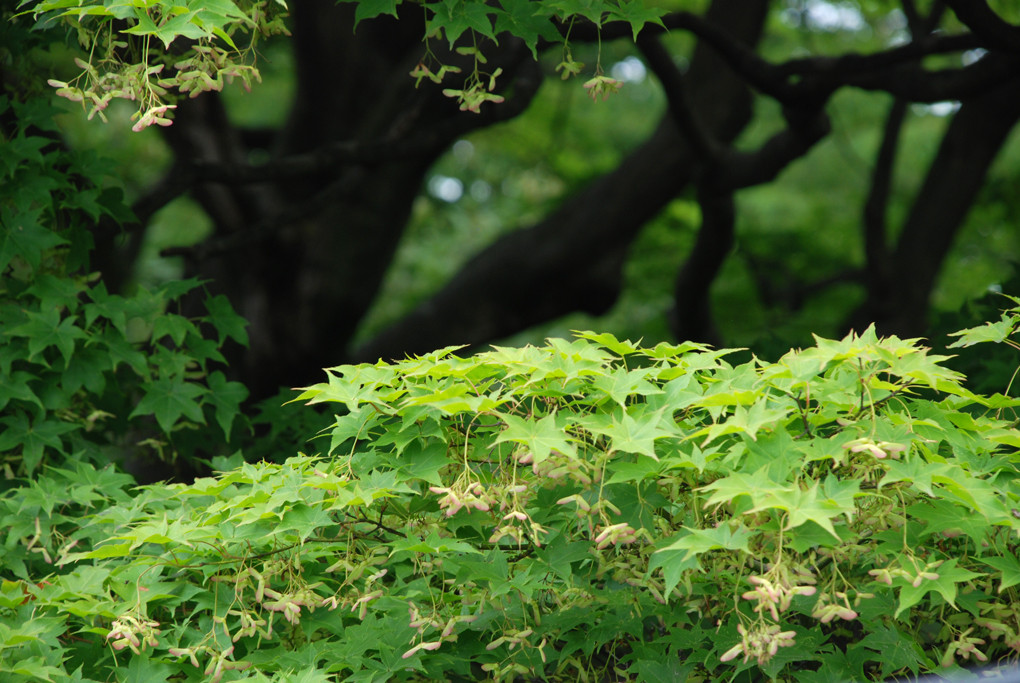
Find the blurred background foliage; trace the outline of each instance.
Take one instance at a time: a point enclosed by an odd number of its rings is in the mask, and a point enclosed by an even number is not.
[[[628,40],[603,44],[601,59],[608,74],[626,83],[618,95],[593,104],[574,81],[561,81],[553,71],[560,55],[554,50],[542,57],[547,77],[532,105],[522,116],[463,137],[430,169],[413,210],[413,216],[376,303],[362,323],[354,342],[367,339],[437,290],[468,258],[502,234],[536,221],[587,182],[612,169],[651,132],[665,108],[663,92]],[[725,343],[773,357],[789,347],[810,343],[810,333],[835,337],[847,313],[864,298],[862,285],[845,276],[848,268],[863,264],[859,215],[891,96],[843,88],[828,105],[834,132],[772,182],[738,193],[737,247],[712,289],[714,313]],[[675,199],[661,215],[646,226],[628,256],[625,291],[611,311],[598,318],[577,313],[516,335],[503,343],[525,344],[578,329],[598,329],[651,343],[670,338],[665,314],[671,304],[673,281],[692,244],[699,221],[699,205],[690,196]],[[1020,218],[1020,199],[1015,190],[1020,172],[1020,136],[1015,131],[1002,150],[941,274],[933,299],[936,317],[943,321],[974,309],[967,304],[991,291],[1014,290]],[[773,12],[760,53],[772,61],[800,55],[874,51],[904,41],[905,19],[886,2],[786,0],[783,11]],[[76,104],[64,103],[67,112],[58,122],[74,148],[97,148],[118,162],[129,202],[159,178],[172,160],[157,130],[129,133],[130,106],[111,106],[110,124],[85,120]],[[233,122],[249,130],[281,126],[295,90],[291,41],[277,38],[266,45],[258,61],[264,81],[249,94],[237,86],[225,88],[223,97]],[[913,105],[903,132],[889,207],[890,226],[901,226],[956,104]],[[149,224],[134,275],[135,283],[150,285],[182,276],[181,259],[159,257],[165,247],[197,244],[211,231],[211,222],[196,203],[184,196],[164,207]],[[783,126],[776,102],[758,96],[753,120],[736,145],[750,150]],[[44,56],[58,72],[66,68],[73,54],[56,43]],[[596,60],[595,45],[574,46],[575,59],[590,64]],[[990,3],[1007,18],[1020,12],[1008,2]],[[674,35],[673,48],[692,43],[688,35]],[[959,326],[974,322],[964,314]],[[937,347],[948,340],[931,339]]]

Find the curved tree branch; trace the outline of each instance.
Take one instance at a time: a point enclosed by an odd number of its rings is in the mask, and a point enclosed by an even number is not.
[[[795,59],[779,64],[769,62],[731,36],[710,19],[688,12],[678,12],[662,17],[663,26],[649,25],[642,30],[639,39],[672,30],[686,30],[718,51],[730,67],[744,78],[750,86],[786,105],[817,107],[839,88],[848,85],[875,90],[885,90],[923,103],[962,98],[974,92],[967,84],[974,80],[978,89],[995,85],[1010,76],[1003,71],[969,67],[934,72],[922,70],[918,65],[927,56],[959,52],[983,46],[983,40],[972,34],[946,35],[938,34],[928,35],[905,44],[870,54],[849,53],[836,57],[812,57]],[[589,24],[573,25],[570,40],[623,37],[630,35],[630,25],[617,22],[598,28]]]
[[[872,173],[870,189],[865,204],[862,217],[866,270],[869,276],[867,281],[869,290],[876,299],[884,296],[889,283],[890,269],[887,222],[887,210],[891,187],[895,160],[901,133],[908,109],[906,100],[896,99],[887,116],[882,139]]]
[[[750,187],[770,182],[794,161],[803,156],[818,142],[829,134],[831,127],[828,117],[822,109],[800,110],[786,108],[783,113],[787,123],[786,127],[774,135],[758,149],[752,152],[729,151],[723,162],[724,172],[720,173],[719,183],[732,190]]]
[[[959,20],[977,36],[983,43],[982,47],[993,50],[1020,53],[1020,27],[1010,24],[1004,20],[990,8],[985,0],[945,0],[946,4],[953,10]]]
[[[933,72],[911,65],[880,71],[864,73],[846,78],[843,84],[860,88],[865,90],[886,92],[911,102],[926,103],[965,99],[979,95],[1012,79],[1020,69],[1020,56],[991,53],[971,65],[957,69],[949,69]]]
[[[645,33],[638,36],[637,44],[649,65],[658,78],[665,93],[670,113],[679,130],[684,137],[698,161],[705,166],[715,166],[720,153],[720,146],[706,129],[691,106],[683,76],[673,59],[672,55],[664,48],[656,36]]]
[[[671,330],[677,339],[702,342],[720,345],[721,340],[712,319],[710,300],[710,289],[732,249],[735,237],[735,214],[733,191],[714,188],[710,181],[698,185],[697,199],[701,209],[702,222],[693,248],[679,273],[674,286],[674,305],[669,315]]]
[[[194,162],[181,172],[189,185],[204,182],[236,186],[272,180],[290,179],[334,171],[339,166],[353,163],[368,169],[395,161],[402,161],[418,157],[425,159],[431,158],[459,137],[472,130],[515,118],[527,108],[542,82],[537,73],[530,77],[517,78],[514,94],[502,106],[490,108],[483,116],[444,121],[424,133],[404,140],[360,142],[346,141],[327,145],[307,153],[292,155],[257,166]],[[192,246],[167,248],[160,253],[164,256],[184,256],[200,261],[235,250],[259,245],[285,226],[312,217],[332,204],[356,191],[356,181],[349,174],[341,176],[301,203],[283,208],[267,218],[260,219],[242,234],[232,233]]]
[[[784,113],[788,126],[753,153],[736,152],[731,146],[717,142],[699,120],[687,97],[684,79],[671,56],[663,47],[656,36],[643,35],[638,38],[638,45],[664,89],[672,118],[690,146],[699,166],[695,179],[702,219],[694,246],[679,273],[674,288],[674,306],[669,315],[671,328],[676,338],[714,343],[720,342],[711,314],[710,289],[732,249],[735,238],[734,193],[736,189],[770,181],[784,168],[805,153],[831,130],[828,120],[820,107],[804,110],[787,109]]]

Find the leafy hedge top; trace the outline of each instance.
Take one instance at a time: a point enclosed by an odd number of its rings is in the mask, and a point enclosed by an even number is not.
[[[1016,400],[975,395],[914,340],[879,339],[870,331],[787,354],[777,362],[728,363],[729,352],[690,344],[644,347],[609,336],[583,333],[577,339],[459,358],[450,349],[400,363],[331,367],[327,381],[304,390],[299,399],[336,406],[335,423],[324,432],[320,456],[296,456],[282,465],[253,464],[187,485],[149,488],[104,504],[68,502],[61,510],[7,496],[0,515],[35,516],[41,526],[8,535],[7,543],[53,561],[44,583],[39,563],[7,568],[0,645],[55,681],[72,670],[97,680],[124,676],[226,680],[417,680],[537,677],[548,679],[716,680],[739,673],[791,680],[862,680],[1016,656],[1020,652],[1018,432],[1005,416]],[[87,525],[69,524],[68,510],[100,504]],[[58,471],[42,487],[79,476]]]

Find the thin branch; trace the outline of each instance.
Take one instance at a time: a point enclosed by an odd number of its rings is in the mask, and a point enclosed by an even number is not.
[[[751,251],[743,242],[738,253],[754,283],[754,289],[762,303],[768,308],[782,307],[786,310],[793,312],[801,310],[806,301],[815,297],[833,287],[849,283],[859,285],[866,283],[867,275],[864,269],[855,267],[839,270],[815,281],[804,281],[800,279],[789,270],[789,265],[777,258],[759,256]]]
[[[916,35],[915,27],[920,26],[923,20],[917,8],[915,0],[901,0],[901,6],[908,25],[915,34]]]
[[[702,221],[694,246],[678,275],[674,287],[674,306],[669,316],[673,334],[679,340],[702,341],[715,344],[719,343],[718,335],[711,317],[710,289],[733,247],[735,232],[735,218],[734,197],[732,191],[720,190],[704,182],[698,184],[697,199],[701,209]]]
[[[973,64],[968,67],[931,72],[921,69],[919,65],[923,58],[934,55],[961,52],[986,45],[985,40],[971,33],[950,35],[932,34],[900,46],[870,54],[849,53],[838,57],[813,57],[793,59],[780,64],[770,63],[715,24],[693,13],[679,12],[662,17],[663,26],[649,25],[642,30],[639,39],[672,30],[687,30],[714,48],[734,70],[754,88],[786,105],[819,106],[838,88],[849,85],[869,90],[881,90],[919,102],[932,102],[966,97],[1005,81],[1017,67],[1015,63],[988,65]],[[629,36],[631,30],[628,24],[615,22],[603,26],[600,32],[594,25],[578,22],[571,29],[570,40],[584,39],[590,32],[592,39],[600,35],[603,40]]]
[[[754,152],[731,151],[725,159],[726,174],[724,180],[728,188],[734,190],[768,183],[772,181],[795,160],[805,155],[817,143],[831,133],[831,125],[828,117],[823,109],[801,110],[787,108],[783,111],[788,126],[774,135]]]
[[[867,271],[873,276],[868,281],[879,287],[885,282],[888,268],[887,221],[887,210],[891,187],[895,160],[901,133],[908,109],[908,102],[897,98],[890,109],[884,128],[883,136],[872,175],[870,188],[863,212],[864,247]]]
[[[933,34],[915,39],[905,44],[870,54],[864,54],[851,52],[835,57],[820,56],[792,59],[774,67],[784,77],[794,77],[817,76],[832,79],[843,79],[857,75],[891,68],[902,65],[916,63],[928,56],[961,52],[979,47],[981,42],[972,34]]]
[[[769,140],[753,153],[738,152],[713,140],[695,114],[687,96],[683,76],[670,54],[663,46],[656,35],[642,34],[638,39],[637,44],[649,65],[662,84],[672,117],[699,159],[707,168],[718,188],[732,190],[770,182],[793,161],[801,156],[829,133],[831,128],[827,117],[821,109],[797,110],[787,108],[784,112],[788,126]]]
[[[890,271],[889,259],[887,213],[896,156],[902,131],[908,110],[908,101],[898,97],[890,108],[884,127],[882,139],[872,173],[870,187],[863,211],[862,221],[866,268],[869,275],[867,282],[873,296],[883,296],[889,283]],[[946,9],[945,3],[937,1],[927,16],[921,15],[913,0],[903,0],[902,4],[907,18],[909,30],[916,39],[922,39],[935,30]]]

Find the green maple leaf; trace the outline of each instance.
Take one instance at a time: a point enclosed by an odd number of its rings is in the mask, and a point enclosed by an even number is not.
[[[905,635],[896,629],[891,627],[882,625],[866,635],[862,641],[848,649],[848,657],[853,655],[853,659],[858,662],[858,666],[866,661],[876,660],[881,662],[883,675],[887,676],[904,669],[909,669],[915,673],[925,658],[915,638]],[[859,653],[861,647],[879,653],[880,656],[863,658]]]
[[[654,552],[649,561],[649,573],[662,567],[664,582],[663,596],[669,596],[681,580],[686,571],[700,568],[698,555],[714,550],[737,550],[749,554],[749,541],[753,531],[739,524],[734,530],[731,524],[722,524],[718,527],[706,529],[690,529],[685,527],[681,532],[680,538]]]
[[[517,442],[526,445],[529,449],[536,464],[548,458],[553,449],[572,457],[576,457],[576,448],[571,439],[566,433],[561,422],[556,415],[549,415],[538,420],[527,420],[511,414],[499,415],[507,426],[494,440],[495,444],[507,441]]]
[[[106,349],[112,368],[116,369],[122,362],[132,368],[138,375],[143,377],[147,375],[149,370],[146,356],[127,341],[124,336],[114,329],[107,329],[100,339],[102,344]]]
[[[231,428],[234,420],[240,412],[240,405],[247,397],[249,392],[245,386],[238,382],[228,381],[221,371],[214,371],[208,378],[209,393],[204,400],[214,406],[217,422],[223,431],[225,438],[229,440]]]
[[[609,20],[620,20],[629,23],[632,29],[633,39],[635,42],[641,29],[646,24],[651,23],[663,26],[661,17],[667,13],[665,9],[650,6],[641,0],[621,0],[618,6],[609,10]]]
[[[961,470],[952,476],[937,475],[933,477],[933,481],[941,485],[943,495],[947,498],[956,500],[993,522],[1010,519],[1011,515],[1009,510],[1000,497],[1000,490],[988,481],[971,476]]]
[[[495,12],[495,34],[508,32],[524,41],[531,51],[534,58],[538,59],[537,48],[540,38],[555,42],[561,38],[549,18],[538,13],[538,5],[530,0],[499,0],[503,11]],[[578,336],[595,341],[615,352],[624,355],[620,350],[626,350],[628,342],[619,342],[613,336],[611,340],[600,335],[585,336],[591,333],[583,333]]]
[[[631,482],[632,481],[641,481],[646,478],[653,477],[657,477],[661,474],[662,466],[657,460],[653,461],[644,458],[640,458],[635,462],[620,462],[614,460],[610,466],[611,475],[606,480],[607,484]]]
[[[155,342],[168,335],[178,347],[182,345],[189,331],[198,333],[193,323],[185,317],[174,314],[166,314],[158,317],[154,320],[150,340]]]
[[[125,311],[123,298],[117,295],[109,295],[102,280],[86,292],[93,301],[84,305],[85,328],[90,327],[96,319],[101,318],[108,320],[121,335],[126,335],[127,316]]]
[[[851,651],[846,653],[837,649],[827,651],[819,650],[820,656],[818,660],[821,664],[820,668],[812,675],[798,679],[805,682],[818,683],[841,683],[848,681],[865,680],[863,662],[853,658]]]
[[[624,414],[619,421],[614,415],[610,422],[600,421],[589,421],[584,424],[593,432],[609,437],[611,441],[610,450],[644,455],[657,461],[658,457],[654,450],[654,443],[656,439],[672,436],[675,434],[659,426],[663,423],[661,411],[640,416],[637,420],[629,414]]]
[[[922,538],[934,534],[945,532],[952,534],[962,533],[966,535],[979,545],[984,541],[990,529],[988,521],[978,514],[962,506],[944,498],[935,498],[930,500],[922,500],[908,507],[907,512],[912,519],[923,520],[925,524],[922,534]]]
[[[952,390],[959,387],[960,382],[965,378],[960,374],[938,364],[950,358],[947,356],[933,355],[917,351],[889,361],[890,367],[889,372],[905,379],[917,381],[934,388],[941,390]]]
[[[19,256],[35,270],[39,267],[42,257],[47,251],[67,242],[52,231],[44,227],[40,222],[42,210],[38,208],[15,213],[5,206],[0,212],[0,265],[1,272],[15,256]]]
[[[491,411],[506,401],[496,396],[480,396],[472,395],[472,387],[462,383],[451,383],[447,386],[430,393],[420,394],[406,400],[405,405],[422,405],[434,408],[445,415],[453,415],[463,413],[481,414]]]
[[[614,335],[610,333],[596,333],[589,331],[573,331],[578,338],[595,342],[622,357],[641,351],[641,347],[630,340],[621,341]],[[535,15],[535,5],[529,0],[500,0],[505,9],[512,13],[511,7],[519,8],[526,16],[529,8],[531,14]]]
[[[495,39],[492,19],[490,15],[491,11],[484,3],[461,0],[442,0],[442,2],[428,4],[427,7],[433,11],[433,16],[426,22],[426,35],[433,35],[442,29],[452,49],[458,38],[465,32],[471,30],[482,36]]]
[[[129,416],[130,419],[140,415],[154,415],[162,430],[169,435],[179,418],[184,417],[198,423],[205,423],[201,408],[196,399],[209,390],[192,382],[185,381],[183,377],[176,377],[159,379],[145,386],[145,395]]]
[[[37,376],[18,370],[7,376],[4,376],[0,382],[0,411],[13,399],[33,403],[42,410],[44,406],[30,386],[30,382],[38,381]]]
[[[631,396],[646,396],[663,393],[660,389],[646,379],[652,370],[647,368],[628,370],[624,368],[618,368],[607,375],[596,375],[592,382],[592,387],[602,392],[621,407],[626,407],[628,400]]]
[[[929,496],[935,497],[932,487],[934,478],[947,475],[958,467],[945,463],[930,463],[919,457],[911,457],[903,461],[891,460],[887,463],[888,470],[878,484],[878,488],[900,481],[908,481]]]
[[[988,557],[978,558],[978,560],[996,569],[1001,573],[1000,580],[1000,585],[997,592],[1001,593],[1005,589],[1015,585],[1020,584],[1020,559],[1013,555],[1004,555],[999,557]]]
[[[690,529],[684,528],[687,533],[677,540],[666,546],[656,551],[656,553],[679,550],[686,550],[686,558],[691,558],[709,551],[718,549],[733,550],[739,550],[746,553],[750,553],[748,543],[753,532],[740,524],[734,529],[732,524],[721,524],[717,527],[705,529]]]
[[[233,50],[237,48],[227,31],[231,24],[244,23],[251,25],[251,19],[230,0],[203,0],[201,4],[193,8],[197,11],[197,16],[191,21],[206,32],[206,36],[212,33],[224,40]]]
[[[0,164],[3,170],[3,177],[13,178],[16,170],[22,165],[34,164],[41,165],[45,162],[41,150],[53,141],[43,137],[31,135],[27,136],[22,133],[13,138],[9,138],[5,141],[6,149],[0,152]]]
[[[767,468],[763,467],[752,474],[737,472],[717,480],[698,490],[709,491],[713,493],[705,503],[705,507],[732,502],[741,496],[749,496],[756,503],[767,491],[770,496],[794,489],[773,480],[769,477]]]
[[[797,443],[787,430],[777,430],[761,435],[756,441],[748,436],[743,437],[744,449],[740,470],[755,471],[766,466],[770,477],[778,481],[786,481],[793,472],[803,468],[805,455],[804,450],[809,443]]]
[[[1008,340],[1016,332],[1016,328],[1020,320],[1012,315],[1008,314],[1003,314],[999,321],[986,323],[980,326],[951,333],[948,335],[960,338],[946,348],[958,348],[971,346],[975,344],[991,342],[996,343],[1002,343]],[[1020,303],[1017,299],[1013,301]]]
[[[78,429],[77,425],[71,423],[45,419],[38,419],[31,423],[25,414],[17,414],[0,420],[5,427],[0,430],[0,452],[20,448],[22,461],[25,470],[31,474],[42,460],[46,447],[59,451],[63,450],[62,434]]]
[[[442,478],[440,472],[450,464],[446,444],[439,440],[435,440],[423,445],[420,440],[414,440],[402,453],[400,469],[410,479],[420,479],[437,486],[442,486]]]
[[[249,341],[246,329],[248,322],[235,312],[228,299],[223,295],[206,298],[205,305],[210,315],[208,319],[217,330],[221,344],[227,336],[231,338],[247,348]]]
[[[597,26],[601,26],[604,14],[610,9],[609,4],[606,0],[547,0],[542,3],[547,9],[545,11],[551,10],[564,19],[577,15],[590,21]]]
[[[936,592],[948,603],[954,607],[958,590],[956,584],[966,582],[983,575],[957,566],[957,558],[952,558],[933,570],[938,575],[938,579],[932,580],[924,580],[916,587],[901,578],[895,580],[906,584],[901,586],[899,596],[899,604],[894,614],[894,618],[898,618],[902,612],[917,604],[926,595],[931,592]]]
[[[186,12],[175,16],[159,26],[154,35],[164,43],[164,47],[168,49],[171,42],[180,36],[194,40],[200,40],[211,36],[211,32],[200,25],[196,20],[198,12]]]
[[[68,317],[61,321],[59,310],[52,308],[42,312],[27,312],[28,321],[10,330],[7,335],[28,338],[29,355],[30,359],[51,346],[56,346],[64,358],[66,367],[73,353],[75,345],[75,340],[85,338],[86,334],[77,324],[77,319],[73,317]]]
[[[832,524],[832,519],[841,515],[850,515],[854,512],[853,495],[859,487],[859,482],[855,481],[846,482],[841,486],[836,479],[825,482],[833,491],[822,491],[817,483],[806,489],[791,487],[781,491],[772,491],[766,492],[761,503],[756,504],[750,512],[761,509],[772,508],[785,509],[787,513],[786,530],[793,529],[809,521],[816,523],[838,539],[840,538]]]
[[[738,405],[731,416],[723,422],[714,423],[691,434],[689,438],[694,438],[704,435],[703,447],[717,438],[726,434],[745,433],[753,439],[757,438],[758,433],[765,425],[774,426],[780,425],[789,417],[790,409],[767,409],[765,400],[759,400],[747,408],[742,405]]]
[[[356,1],[355,20],[355,30],[362,20],[370,19],[385,14],[398,18],[397,7],[401,4],[401,0],[344,0],[347,1]]]

